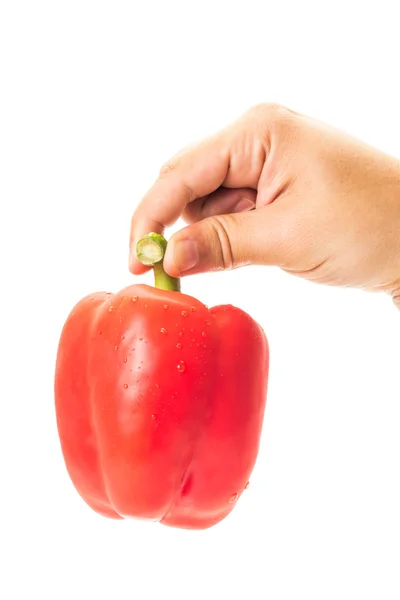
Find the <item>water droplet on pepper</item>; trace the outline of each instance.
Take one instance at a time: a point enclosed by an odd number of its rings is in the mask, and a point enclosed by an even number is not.
[[[138,300],[138,296],[133,296],[131,299],[132,302],[136,302]]]
[[[163,326],[160,330],[161,333],[166,334],[167,332],[167,331]]]
[[[182,313],[181,314],[183,317],[187,317],[188,315],[188,311],[184,310],[180,312]]]
[[[179,373],[183,373],[185,370],[185,365],[184,361],[180,361],[177,366],[177,369]]]
[[[238,493],[236,493],[232,495],[229,500],[229,503],[235,503],[237,501],[238,497]]]

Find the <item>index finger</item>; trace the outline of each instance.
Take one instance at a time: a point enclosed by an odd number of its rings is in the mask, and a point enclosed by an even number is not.
[[[136,209],[131,220],[130,243],[130,270],[135,274],[143,273],[147,268],[137,261],[135,249],[138,240],[149,232],[163,233],[164,229],[177,221],[187,204],[198,198],[208,195],[217,189],[224,183],[229,169],[230,159],[228,146],[225,141],[224,136],[220,135],[209,139],[190,149],[168,163],[161,169],[159,177],[143,198]]]

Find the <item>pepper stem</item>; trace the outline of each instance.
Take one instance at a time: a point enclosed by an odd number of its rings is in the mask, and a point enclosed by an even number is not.
[[[166,239],[160,234],[151,232],[138,241],[136,248],[137,259],[144,265],[153,267],[156,288],[173,291],[180,291],[180,279],[172,277],[165,272],[163,265],[163,261],[167,245]]]

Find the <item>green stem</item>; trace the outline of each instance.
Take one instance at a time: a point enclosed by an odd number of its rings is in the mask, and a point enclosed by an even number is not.
[[[137,259],[144,265],[153,267],[156,288],[173,291],[180,291],[180,279],[172,277],[165,272],[163,265],[163,261],[167,245],[167,241],[162,235],[155,233],[149,233],[138,241],[136,248]]]

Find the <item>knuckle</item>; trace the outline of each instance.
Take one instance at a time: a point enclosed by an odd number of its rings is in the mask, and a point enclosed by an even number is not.
[[[183,165],[187,159],[188,156],[196,150],[196,145],[191,144],[184,147],[176,153],[165,163],[163,165],[160,170],[159,175],[161,176],[166,175],[170,173]]]
[[[233,250],[233,246],[230,239],[235,236],[235,221],[231,215],[217,215],[209,218],[209,224],[214,245],[218,246],[216,248],[218,263],[223,270],[231,270],[236,264]]]
[[[249,111],[255,115],[268,115],[269,117],[274,116],[278,117],[286,112],[290,112],[285,107],[278,103],[272,103],[274,102],[269,103],[261,103],[254,106]]]
[[[171,159],[162,165],[159,172],[159,176],[164,176],[170,173],[176,169],[177,165],[177,161],[173,159]]]
[[[271,125],[272,124],[280,128],[292,127],[296,116],[296,113],[281,104],[275,103],[264,103],[255,106],[250,110],[250,114],[258,123],[262,121]]]

